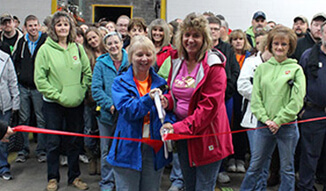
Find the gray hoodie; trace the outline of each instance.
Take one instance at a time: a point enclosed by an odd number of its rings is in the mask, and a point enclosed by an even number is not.
[[[9,55],[6,53],[0,50],[0,112],[4,113],[5,112],[12,109],[13,110],[19,110],[20,104],[20,100],[16,74],[13,63]]]

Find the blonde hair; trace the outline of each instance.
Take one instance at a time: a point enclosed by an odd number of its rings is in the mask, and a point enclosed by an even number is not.
[[[198,62],[204,59],[205,53],[210,50],[213,46],[212,39],[210,33],[210,31],[207,19],[202,15],[198,15],[195,13],[189,13],[191,14],[187,15],[183,22],[180,25],[179,30],[176,35],[176,45],[178,52],[180,58],[183,57],[187,60],[189,59],[188,53],[182,44],[183,38],[184,33],[190,30],[195,30],[199,32],[203,35],[203,44],[199,51],[197,52],[196,57],[196,61]]]
[[[140,49],[145,49],[150,51],[154,54],[152,54],[153,58],[153,61],[152,65],[154,64],[156,60],[155,47],[153,43],[150,39],[145,36],[141,35],[138,35],[131,39],[131,42],[128,51],[128,57],[129,63],[132,63],[132,57],[135,52]]]

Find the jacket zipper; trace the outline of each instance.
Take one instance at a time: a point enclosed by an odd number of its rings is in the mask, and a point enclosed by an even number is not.
[[[117,141],[115,149],[115,159],[116,161],[117,154],[119,143],[119,139],[117,139]],[[122,132],[119,132],[117,137],[120,138],[120,133]]]

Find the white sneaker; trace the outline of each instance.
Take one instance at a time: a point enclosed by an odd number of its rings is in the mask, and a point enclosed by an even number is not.
[[[244,161],[242,160],[236,160],[236,171],[241,173],[245,173],[246,171],[245,167],[244,166]]]
[[[87,164],[90,162],[87,156],[85,155],[79,155],[79,160],[84,163]]]
[[[59,160],[60,158],[60,165],[63,166],[67,166],[68,165],[68,161],[67,156],[61,155],[60,156]]]
[[[228,166],[227,169],[228,172],[236,172],[237,169],[236,168],[235,159],[233,158],[229,160],[227,166]]]
[[[230,178],[227,174],[226,172],[220,172],[218,175],[218,182],[224,184],[229,183],[230,182]]]

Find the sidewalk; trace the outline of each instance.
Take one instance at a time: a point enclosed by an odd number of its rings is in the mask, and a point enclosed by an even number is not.
[[[11,170],[14,180],[6,181],[0,178],[0,191],[45,191],[47,184],[47,168],[46,163],[38,163],[36,158],[34,154],[24,163],[18,163],[14,162],[15,156],[16,158],[16,153],[11,153]],[[100,176],[89,176],[87,171],[88,167],[87,164],[80,163],[81,173],[81,179],[86,182],[89,186],[89,191],[100,191],[98,184],[100,180]],[[244,173],[228,173],[231,178],[231,183],[222,185],[217,185],[223,188],[231,188],[235,191],[239,190],[242,180],[244,176]],[[60,172],[61,178],[59,185],[59,191],[77,191],[77,189],[71,186],[67,186],[67,166],[60,168]],[[169,176],[171,169],[166,168],[162,180],[161,187],[161,191],[167,191],[170,186]],[[275,186],[277,187],[268,188],[267,191],[277,191],[279,186]],[[34,152],[36,144],[31,141],[31,151]],[[322,191],[322,186],[316,184],[318,191]],[[220,189],[215,189],[217,191]]]

